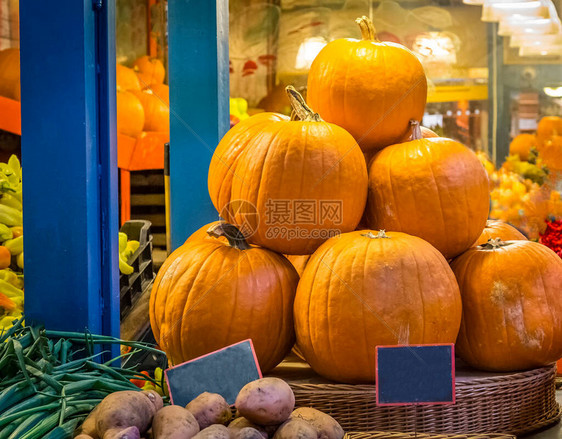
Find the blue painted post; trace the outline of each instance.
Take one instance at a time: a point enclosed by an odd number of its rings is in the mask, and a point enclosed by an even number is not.
[[[52,2],[21,1],[20,6],[20,25],[22,104],[22,150],[25,247],[25,310],[27,322],[41,322],[51,329],[81,331],[87,326],[91,332],[118,336],[118,266],[116,258],[117,206],[114,73],[114,1],[60,0],[54,8]],[[94,11],[95,3],[101,3],[101,9]]]
[[[168,5],[169,45],[169,72],[171,115],[170,162],[171,236],[172,248],[177,248],[196,229],[218,217],[208,195],[207,184],[208,166],[216,145],[229,127],[229,102],[228,13],[228,0],[210,1],[171,1]]]

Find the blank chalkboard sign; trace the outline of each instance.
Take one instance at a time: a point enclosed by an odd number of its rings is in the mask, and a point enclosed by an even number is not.
[[[376,400],[378,405],[444,404],[450,404],[455,402],[454,345],[448,344],[444,345],[378,346],[376,350],[377,354]]]
[[[248,383],[262,377],[260,369],[251,340],[241,342],[165,370],[165,376],[168,386],[172,404],[184,406],[200,394],[206,392],[217,393],[223,396],[229,404],[233,404],[241,388]]]

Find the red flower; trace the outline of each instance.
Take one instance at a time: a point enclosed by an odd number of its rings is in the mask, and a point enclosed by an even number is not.
[[[554,221],[547,221],[547,225],[546,229],[544,233],[540,235],[539,242],[545,245],[551,249],[555,252],[562,258],[562,220],[558,220]]]

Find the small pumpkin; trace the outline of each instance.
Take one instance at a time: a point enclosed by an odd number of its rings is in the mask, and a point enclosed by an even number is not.
[[[16,48],[10,48],[0,51],[0,95],[11,99],[20,100],[19,92],[20,74],[20,51]]]
[[[562,299],[559,292],[562,282],[562,260],[552,250],[541,244],[530,241],[503,241],[494,238],[486,244],[471,248],[453,261],[451,266],[457,278],[463,302],[463,315],[460,332],[456,345],[456,353],[472,367],[486,370],[506,372],[548,365],[562,357]]]
[[[123,91],[132,90],[141,90],[140,82],[134,70],[120,64],[116,64],[116,84],[117,88]]]
[[[350,39],[337,39],[327,44],[319,53],[312,63],[308,77],[307,99],[312,108],[316,110],[324,120],[343,127],[353,135],[364,151],[377,150],[398,142],[407,137],[410,127],[409,120],[419,120],[423,117],[427,96],[427,81],[422,65],[416,56],[404,46],[390,42],[381,42],[377,37],[376,32],[369,18],[363,17],[356,20],[361,29],[362,40]]]
[[[416,129],[414,140],[390,146],[381,151],[371,160],[369,168],[369,193],[367,205],[366,218],[370,228],[400,231],[414,235],[424,239],[437,248],[448,259],[460,254],[472,245],[480,235],[485,227],[489,209],[489,184],[486,172],[476,155],[468,148],[454,140],[443,138],[421,138],[421,133]]]
[[[209,193],[214,206],[223,218],[242,227],[251,234],[248,238],[251,243],[265,247],[281,253],[303,255],[312,253],[320,244],[335,234],[354,230],[361,218],[365,204],[367,188],[366,164],[362,153],[352,136],[340,127],[325,122],[307,106],[302,97],[294,88],[289,86],[287,90],[294,109],[300,120],[289,120],[284,116],[267,113],[251,117],[238,123],[220,142],[212,158],[209,170]]]
[[[158,343],[166,353],[172,364],[178,364],[246,339],[252,339],[260,366],[264,373],[275,367],[291,349],[294,343],[293,315],[292,310],[298,275],[287,259],[266,249],[249,246],[240,231],[232,225],[221,223],[211,227],[208,232],[211,236],[227,238],[228,244],[219,240],[200,239],[185,243],[168,257],[158,274],[154,284],[150,300],[150,319],[153,332]]]
[[[159,83],[163,83],[165,78],[165,69],[163,63],[157,58],[146,56],[142,56],[133,62],[133,69],[137,74],[141,84],[144,87],[151,84]]]
[[[151,131],[170,132],[169,124],[170,118],[168,105],[157,95],[153,94],[151,90],[146,90],[142,91],[132,91],[140,101],[144,109],[145,116],[144,131]]]
[[[537,130],[536,134],[539,146],[548,140],[553,136],[562,136],[562,118],[555,116],[547,116],[542,118],[539,122],[537,126]]]
[[[170,103],[169,98],[169,86],[165,84],[155,83],[146,87],[147,90],[151,90],[154,95],[158,97],[169,107]]]
[[[298,348],[315,371],[323,376],[336,381],[354,383],[375,381],[376,366],[375,355],[377,345],[397,345],[444,343],[453,343],[457,336],[461,319],[461,298],[454,275],[445,259],[433,246],[421,239],[404,233],[366,230],[346,233],[328,240],[313,254],[300,279],[295,300],[295,326]]]
[[[472,247],[488,243],[487,242],[491,239],[499,238],[504,241],[519,240],[528,240],[525,236],[514,227],[500,220],[488,220],[485,227],[480,236],[473,245]]]
[[[520,134],[515,137],[510,144],[509,149],[509,154],[519,156],[520,160],[524,161],[528,161],[530,158],[530,154],[532,149],[537,147],[537,139],[536,135],[524,133],[525,134]]]
[[[142,133],[145,120],[145,115],[143,107],[140,101],[133,93],[126,91],[117,91],[116,99],[117,117],[117,132],[132,137],[137,137]]]

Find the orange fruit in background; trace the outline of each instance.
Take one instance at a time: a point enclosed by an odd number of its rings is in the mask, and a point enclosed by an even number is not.
[[[133,66],[134,71],[136,72],[143,87],[150,84],[159,83],[163,83],[165,78],[165,69],[163,63],[158,59],[147,56],[143,56],[134,61]]]
[[[555,116],[546,116],[541,119],[538,124],[537,129],[537,138],[539,143],[542,143],[548,140],[550,137],[559,135],[562,136],[562,118]]]
[[[539,155],[544,165],[551,171],[557,172],[558,171],[562,171],[562,131],[559,135],[552,136],[538,147]]]
[[[145,122],[145,113],[141,102],[132,92],[124,91],[117,91],[117,132],[132,137],[137,137],[142,133]]]
[[[11,254],[9,250],[4,246],[0,246],[0,269],[4,269],[8,268],[11,264]]]
[[[19,100],[20,66],[20,51],[16,48],[11,48],[0,51],[0,95],[12,99]]]
[[[169,107],[169,86],[164,84],[156,83],[152,84],[151,84],[144,89],[147,90],[151,90],[153,94],[159,98]]]
[[[133,90],[140,90],[141,88],[139,80],[134,70],[119,64],[116,64],[116,85],[117,89],[122,91]]]
[[[529,161],[531,149],[537,147],[537,137],[533,134],[520,134],[514,138],[510,144],[509,151],[509,155],[518,155],[521,161]]]
[[[145,90],[143,91],[136,91],[132,92],[140,101],[144,110],[145,119],[144,126],[144,131],[152,131],[169,132],[169,107],[157,96],[150,90]]]

